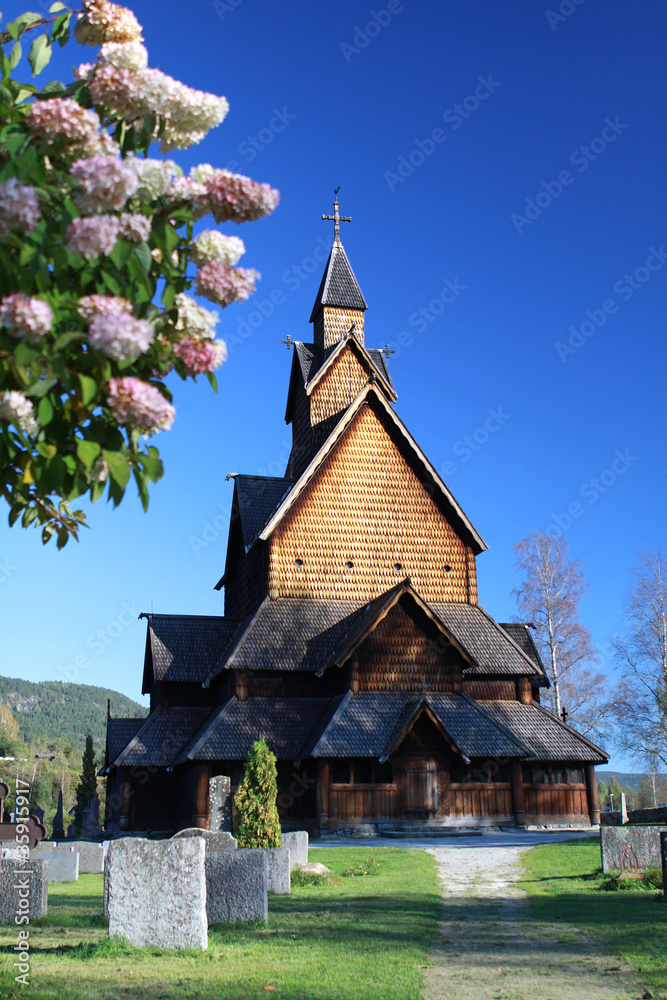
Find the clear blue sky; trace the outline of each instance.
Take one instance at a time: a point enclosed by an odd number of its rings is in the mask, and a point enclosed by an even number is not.
[[[132,6],[143,25],[151,64],[194,86],[228,96],[229,118],[198,147],[177,156],[184,166],[210,161],[279,187],[283,201],[271,218],[233,229],[247,241],[245,264],[263,272],[260,290],[248,303],[225,310],[220,330],[233,345],[216,397],[206,384],[177,386],[175,428],[157,438],[167,469],[145,516],[131,492],[117,511],[99,502],[79,545],[43,548],[36,532],[0,527],[0,581],[3,613],[1,673],[36,680],[69,677],[139,697],[145,630],[135,611],[221,614],[223,598],[212,589],[224,568],[230,472],[283,474],[291,436],[283,422],[290,358],[280,339],[311,339],[309,317],[333,228],[319,217],[331,209],[333,186],[341,185],[341,211],[354,219],[343,227],[343,241],[367,300],[367,344],[397,348],[390,365],[399,396],[397,409],[490,547],[478,560],[481,603],[500,621],[513,614],[513,544],[531,529],[547,530],[557,515],[566,526],[572,554],[583,561],[591,588],[581,612],[599,648],[622,626],[622,598],[637,551],[664,543],[665,449],[663,386],[667,273],[665,205],[665,9],[655,0],[636,6],[612,0],[553,5],[517,0],[510,4],[456,0],[293,2],[287,6],[261,0],[153,4],[145,0]],[[71,46],[42,79],[67,75],[71,64],[89,60],[94,50]],[[258,311],[274,292],[280,304],[265,318]],[[2,10],[7,21],[24,7],[11,3]]]

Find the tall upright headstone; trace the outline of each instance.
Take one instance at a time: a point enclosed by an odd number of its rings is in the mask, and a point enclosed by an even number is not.
[[[628,823],[628,818],[626,797],[625,793],[621,793],[621,824],[624,825]]]
[[[54,840],[63,839],[65,838],[63,810],[63,798],[62,789],[59,791],[57,809],[53,823],[52,836]]]
[[[219,775],[210,779],[209,786],[209,831],[214,832],[232,832],[231,787],[231,777]]]

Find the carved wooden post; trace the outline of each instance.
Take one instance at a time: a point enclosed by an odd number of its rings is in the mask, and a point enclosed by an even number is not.
[[[318,778],[317,785],[318,810],[320,823],[321,829],[328,829],[329,817],[329,762],[318,760],[317,765]]]
[[[532,697],[532,688],[529,677],[520,677],[516,679],[517,700],[523,704],[531,705]]]
[[[523,782],[522,765],[520,761],[515,760],[511,762],[511,786],[513,809],[516,827],[521,827],[525,826],[524,798],[524,789]]]
[[[600,824],[600,815],[597,782],[595,774],[595,767],[592,763],[585,765],[585,777],[590,820],[592,826],[596,826]]]
[[[209,821],[209,782],[208,765],[199,761],[196,765],[195,786],[195,813],[193,819],[193,826],[203,829],[208,829]]]

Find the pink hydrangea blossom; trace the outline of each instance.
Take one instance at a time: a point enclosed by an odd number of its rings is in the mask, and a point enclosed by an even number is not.
[[[156,387],[131,376],[119,379],[111,378],[109,384],[110,393],[107,402],[118,424],[138,429],[148,435],[160,430],[167,430],[171,428],[176,414],[175,408],[167,402],[163,395]]]
[[[130,301],[118,296],[108,296],[97,294],[81,297],[77,304],[77,312],[88,324],[98,316],[103,316],[115,315],[121,313],[131,313],[132,309],[132,304]]]
[[[6,242],[11,232],[18,229],[26,233],[35,228],[40,218],[40,211],[38,199],[35,190],[32,186],[23,184],[17,178],[11,178],[6,182],[0,185],[0,242]]]
[[[223,341],[203,340],[191,337],[186,337],[174,346],[174,352],[183,362],[189,373],[194,375],[212,371],[224,362],[226,355],[226,348]]]
[[[13,336],[35,344],[52,329],[53,313],[48,303],[38,298],[31,298],[22,293],[15,293],[4,297],[0,302],[0,319],[4,328]]]
[[[90,92],[94,103],[103,107],[114,117],[130,122],[142,117],[150,111],[143,100],[136,92],[134,81],[135,73],[127,69],[120,69],[108,64],[97,69],[90,85]]]
[[[79,43],[95,46],[102,45],[109,42],[116,43],[122,43],[138,41],[142,41],[142,29],[133,12],[126,8],[109,2],[105,0],[84,0],[83,6],[85,13],[76,23],[75,36]]]
[[[123,208],[129,197],[137,192],[139,184],[137,167],[132,159],[122,159],[118,157],[96,155],[86,159],[81,159],[72,164],[71,173],[83,191],[77,193],[76,200],[82,210],[87,213],[102,212]]]
[[[244,301],[254,292],[256,280],[261,276],[254,270],[242,268],[231,268],[219,261],[210,261],[202,266],[199,270],[196,279],[197,292],[212,301],[219,303],[224,307],[235,301]]]
[[[118,217],[107,215],[84,217],[72,221],[67,231],[68,242],[71,250],[79,253],[86,258],[92,258],[101,254],[108,255],[114,247],[119,235],[119,221]]]
[[[39,432],[39,425],[34,415],[33,403],[18,391],[10,390],[0,393],[0,419],[13,423],[26,435],[33,436]]]
[[[150,235],[151,229],[151,221],[149,217],[138,213],[121,213],[119,217],[119,235],[123,238],[131,242],[138,242],[147,241]]]
[[[279,201],[279,192],[267,184],[258,183],[243,175],[234,174],[226,170],[216,170],[206,182],[208,209],[218,223],[229,221],[239,223],[258,219],[274,211]]]
[[[100,119],[95,112],[84,108],[71,98],[52,98],[47,100],[35,101],[31,104],[27,120],[27,124],[37,136],[41,137],[47,146],[83,152],[83,148],[99,142]]]
[[[154,338],[154,329],[147,321],[138,319],[125,311],[95,316],[89,327],[88,336],[91,343],[109,357],[122,361],[132,361],[149,348]]]

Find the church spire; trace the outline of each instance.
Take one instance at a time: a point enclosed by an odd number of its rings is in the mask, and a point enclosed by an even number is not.
[[[322,215],[323,220],[334,222],[334,243],[328,259],[310,319],[314,326],[314,343],[322,349],[330,348],[345,337],[352,328],[358,340],[364,344],[364,315],[367,305],[344,249],[340,240],[340,222],[351,222],[351,218],[341,216],[339,211],[338,192],[340,188],[334,190],[334,215]]]

